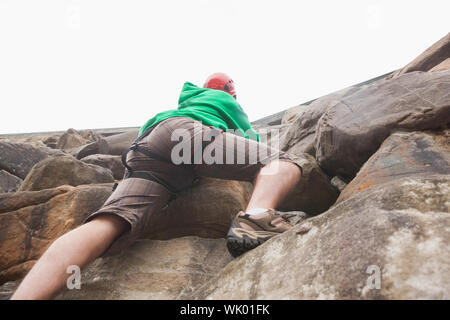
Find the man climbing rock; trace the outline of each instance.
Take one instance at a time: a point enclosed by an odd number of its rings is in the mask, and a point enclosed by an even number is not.
[[[202,177],[247,181],[254,182],[254,189],[246,210],[237,213],[227,235],[227,246],[231,254],[235,257],[258,246],[270,238],[292,227],[292,214],[274,210],[300,180],[302,169],[289,155],[259,142],[260,138],[249,122],[246,114],[237,102],[234,81],[224,73],[216,73],[208,77],[202,89],[187,81],[182,88],[177,109],[161,112],[146,122],[139,132],[139,136],[122,158],[127,170],[124,178],[101,208],[86,218],[85,223],[54,241],[34,266],[13,295],[12,299],[47,299],[55,296],[64,286],[68,277],[67,268],[74,265],[82,268],[100,256],[115,254],[125,249],[137,239],[151,223],[154,212],[164,210],[179,192],[194,185]]]

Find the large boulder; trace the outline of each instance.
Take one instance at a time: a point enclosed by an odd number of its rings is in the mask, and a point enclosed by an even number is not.
[[[193,291],[216,275],[228,263],[233,259],[226,249],[225,239],[207,239],[195,237],[184,237],[166,241],[152,240],[139,240],[128,249],[119,255],[98,259],[84,270],[81,275],[81,290],[66,290],[57,297],[57,299],[142,299],[189,299]]]
[[[356,178],[351,181],[341,193],[337,201],[338,202],[344,201],[358,193],[375,186],[397,179],[407,177],[415,178],[420,177],[426,177],[438,174],[450,174],[450,130],[446,130],[442,132],[414,132],[410,133],[402,132],[395,133],[385,140],[379,149],[364,165],[359,172]]]
[[[111,171],[102,167],[85,163],[69,155],[49,158],[42,161],[35,165],[25,179],[20,187],[19,191],[35,191],[44,189],[57,187],[63,185],[69,185],[74,186],[95,183],[105,183],[114,182],[114,178]]]
[[[316,151],[316,158],[324,171],[331,176],[340,176],[348,181],[352,179],[364,163],[379,147],[384,140],[393,132],[400,129],[412,131],[445,127],[450,123],[450,71],[430,73],[426,72],[412,72],[393,79],[377,81],[342,99],[322,115],[317,126],[315,147]]]
[[[57,155],[64,155],[62,151],[52,149],[39,142],[29,143],[23,143],[4,140],[0,140],[0,168],[22,179],[24,179],[35,164],[49,157]]]
[[[4,170],[0,170],[0,193],[13,192],[17,191],[19,188],[23,180],[11,174]]]
[[[294,154],[307,153],[315,157],[315,136],[317,124],[321,116],[330,108],[339,103],[339,102],[343,97],[348,96],[361,89],[358,87],[351,87],[335,92],[320,98],[308,105],[302,105],[291,108],[287,110],[282,119],[282,124],[287,125],[289,129],[285,130],[285,134],[280,137],[280,149]]]
[[[441,39],[430,47],[424,52],[404,67],[393,74],[392,77],[397,77],[401,75],[409,72],[418,71],[429,71],[436,66],[448,58],[450,58],[450,33],[449,33]]]
[[[115,179],[119,180],[123,178],[125,170],[125,168],[122,163],[121,156],[108,155],[98,154],[94,154],[96,155],[91,155],[81,159],[82,162],[99,166],[109,169],[112,173]]]
[[[404,178],[371,188],[340,203],[321,215],[309,219],[290,230],[271,239],[259,247],[232,261],[216,276],[195,292],[192,297],[196,299],[419,299],[450,299],[450,202],[450,175],[441,175],[424,178]]]
[[[10,280],[20,279],[32,266],[54,239],[79,225],[86,216],[100,207],[106,200],[110,194],[112,184],[94,185],[74,187],[66,186],[34,192],[21,192],[0,194],[0,284]]]

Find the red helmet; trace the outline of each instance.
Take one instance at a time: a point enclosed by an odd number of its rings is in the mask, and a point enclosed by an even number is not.
[[[204,88],[208,88],[225,91],[231,95],[236,99],[236,96],[234,83],[232,79],[227,75],[223,73],[214,73],[207,78],[204,85]]]

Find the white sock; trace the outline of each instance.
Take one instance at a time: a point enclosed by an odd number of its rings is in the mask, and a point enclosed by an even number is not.
[[[265,208],[255,208],[253,209],[248,210],[247,209],[246,214],[251,215],[255,215],[263,213],[269,210]]]

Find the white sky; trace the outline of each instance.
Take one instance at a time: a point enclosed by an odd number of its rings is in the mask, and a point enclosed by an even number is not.
[[[77,0],[28,0],[0,0],[0,133],[29,132],[95,128],[139,126],[158,112],[177,107],[178,95],[183,83],[188,80],[200,86],[211,72],[226,72],[236,81],[238,100],[252,121],[306,101],[402,67],[450,31],[450,1],[397,1],[357,0],[353,1],[223,0],[153,0],[149,1]]]

